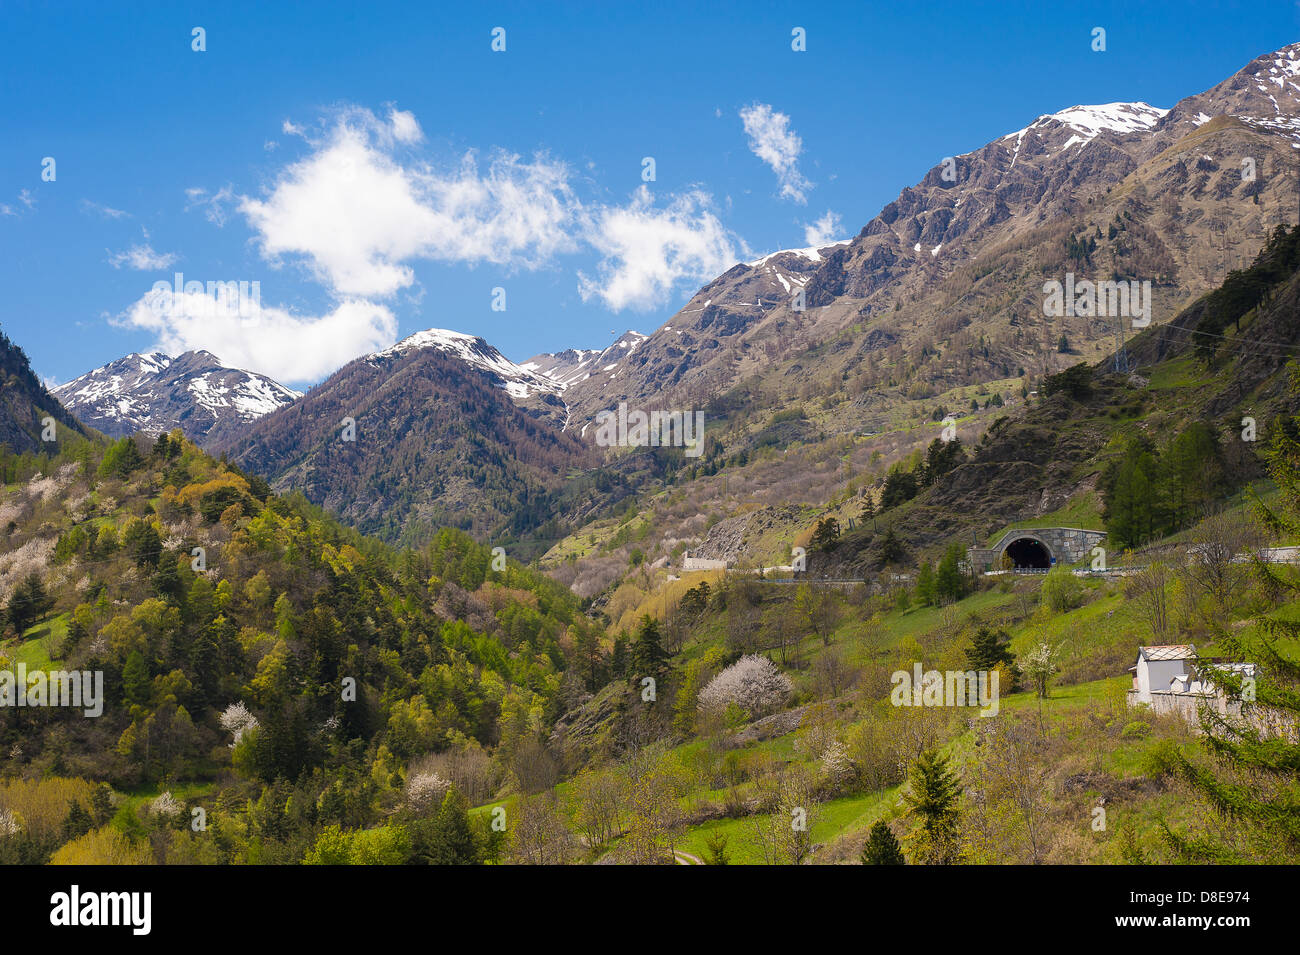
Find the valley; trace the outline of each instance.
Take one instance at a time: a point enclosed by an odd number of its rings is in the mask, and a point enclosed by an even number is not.
[[[17,339],[0,337],[0,754],[0,857],[6,864],[255,865],[531,864],[1294,865],[1300,858],[1300,573],[1290,557],[1300,537],[1300,46],[1292,42],[1166,109],[1138,101],[1068,107],[928,169],[849,238],[735,261],[646,334],[628,329],[604,348],[566,348],[514,362],[481,335],[431,326],[351,358],[300,391],[202,349],[128,354],[59,386],[41,381]],[[9,702],[26,673],[100,675],[102,711]],[[382,135],[407,143],[397,119]]]

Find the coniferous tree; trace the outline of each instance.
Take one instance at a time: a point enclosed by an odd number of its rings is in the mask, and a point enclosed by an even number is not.
[[[658,621],[648,615],[643,615],[632,649],[632,679],[638,681],[646,677],[652,677],[659,683],[667,671],[667,655],[662,645]]]
[[[883,821],[877,821],[872,828],[861,855],[862,865],[905,865],[905,859],[900,845],[889,826]]]
[[[53,606],[53,600],[47,593],[40,575],[33,571],[25,577],[11,595],[6,608],[6,619],[13,626],[19,638],[31,626],[45,616]]]
[[[730,855],[727,850],[728,838],[725,833],[715,832],[707,838],[703,859],[705,865],[730,865]]]
[[[864,496],[860,517],[865,525],[866,519],[871,519],[874,530],[876,510],[872,495],[869,493]]]
[[[838,545],[840,536],[840,526],[838,520],[833,517],[828,517],[818,521],[810,542],[813,548],[824,552],[832,550]]]
[[[965,650],[968,666],[975,671],[992,671],[1001,664],[1012,682],[1004,688],[1009,692],[1015,688],[1015,658],[1010,649],[1010,637],[1004,630],[979,627],[972,639],[972,645]]]
[[[905,551],[902,543],[891,525],[886,531],[881,540],[879,547],[879,562],[883,565],[895,564],[901,561],[905,556]]]
[[[126,660],[122,674],[124,700],[129,704],[146,704],[150,697],[150,675],[148,667],[140,651],[132,651]]]
[[[1113,546],[1120,547],[1139,545],[1151,539],[1158,525],[1160,479],[1154,456],[1139,443],[1135,442],[1129,446],[1111,474],[1104,481],[1105,506],[1103,515],[1109,540]]]
[[[918,825],[909,838],[912,859],[919,864],[955,864],[960,857],[960,821],[958,803],[963,790],[959,779],[950,766],[948,760],[935,750],[925,750],[913,764],[909,774],[909,787],[902,797],[908,808],[908,815],[917,821]]]
[[[477,836],[468,814],[468,804],[464,797],[456,788],[452,787],[446,793],[438,811],[427,831],[417,835],[416,851],[421,861],[434,865],[476,865],[481,861],[480,847]]]
[[[1170,523],[1169,530],[1187,526],[1203,516],[1209,504],[1224,488],[1224,471],[1221,452],[1214,431],[1205,422],[1193,422],[1171,441],[1163,456],[1162,464],[1169,496]]]
[[[934,570],[930,562],[926,561],[921,567],[918,573],[916,587],[916,597],[919,603],[924,606],[930,606],[936,603],[935,579]]]
[[[615,638],[611,653],[610,666],[612,677],[621,678],[625,676],[629,662],[629,653],[627,640],[622,634]]]
[[[963,549],[959,543],[955,542],[949,546],[935,573],[935,596],[940,601],[956,601],[963,598],[967,591],[967,580],[960,568],[960,563],[963,557]]]

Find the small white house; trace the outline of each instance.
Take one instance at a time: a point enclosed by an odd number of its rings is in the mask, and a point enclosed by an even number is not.
[[[1133,673],[1133,686],[1128,695],[1129,706],[1148,705],[1158,714],[1176,713],[1195,723],[1201,709],[1206,707],[1222,715],[1240,715],[1240,703],[1228,699],[1226,694],[1211,680],[1215,673],[1233,673],[1242,677],[1255,678],[1256,666],[1252,663],[1213,663],[1198,666],[1195,647],[1190,645],[1139,646],[1137,663],[1128,669]]]
[[[1191,680],[1190,665],[1196,658],[1195,646],[1190,645],[1139,646],[1137,663],[1128,669],[1134,673],[1133,691],[1137,694],[1136,702],[1152,704],[1152,692],[1169,692],[1176,681],[1186,685]]]

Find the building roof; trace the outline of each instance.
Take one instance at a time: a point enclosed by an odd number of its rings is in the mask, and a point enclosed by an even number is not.
[[[1156,646],[1139,646],[1139,656],[1149,661],[1177,661],[1196,657],[1195,647],[1191,645],[1160,645]]]

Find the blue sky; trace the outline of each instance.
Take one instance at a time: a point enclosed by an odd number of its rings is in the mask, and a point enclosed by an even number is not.
[[[1300,39],[1295,2],[1248,3],[829,3],[477,4],[464,11],[430,3],[135,5],[129,13],[85,5],[0,2],[0,273],[7,293],[0,326],[28,352],[38,373],[60,383],[132,351],[205,346],[227,361],[303,386],[364,352],[429,326],[481,334],[514,360],[566,347],[602,347],[626,328],[652,331],[703,284],[734,262],[824,236],[847,239],[926,169],[1071,104],[1142,100],[1164,108],[1227,77],[1255,56]],[[258,281],[262,308],[254,322],[187,295],[161,307],[150,289],[179,270],[187,281]],[[1106,29],[1106,52],[1090,49],[1096,26]],[[790,49],[794,27],[806,30],[806,51]],[[505,28],[505,52],[491,50],[494,27]],[[41,180],[44,157],[55,159],[55,181]],[[192,50],[194,27],[205,30],[205,52]],[[643,181],[643,158],[655,159],[655,181]],[[504,312],[491,308],[497,287],[506,289]]]

